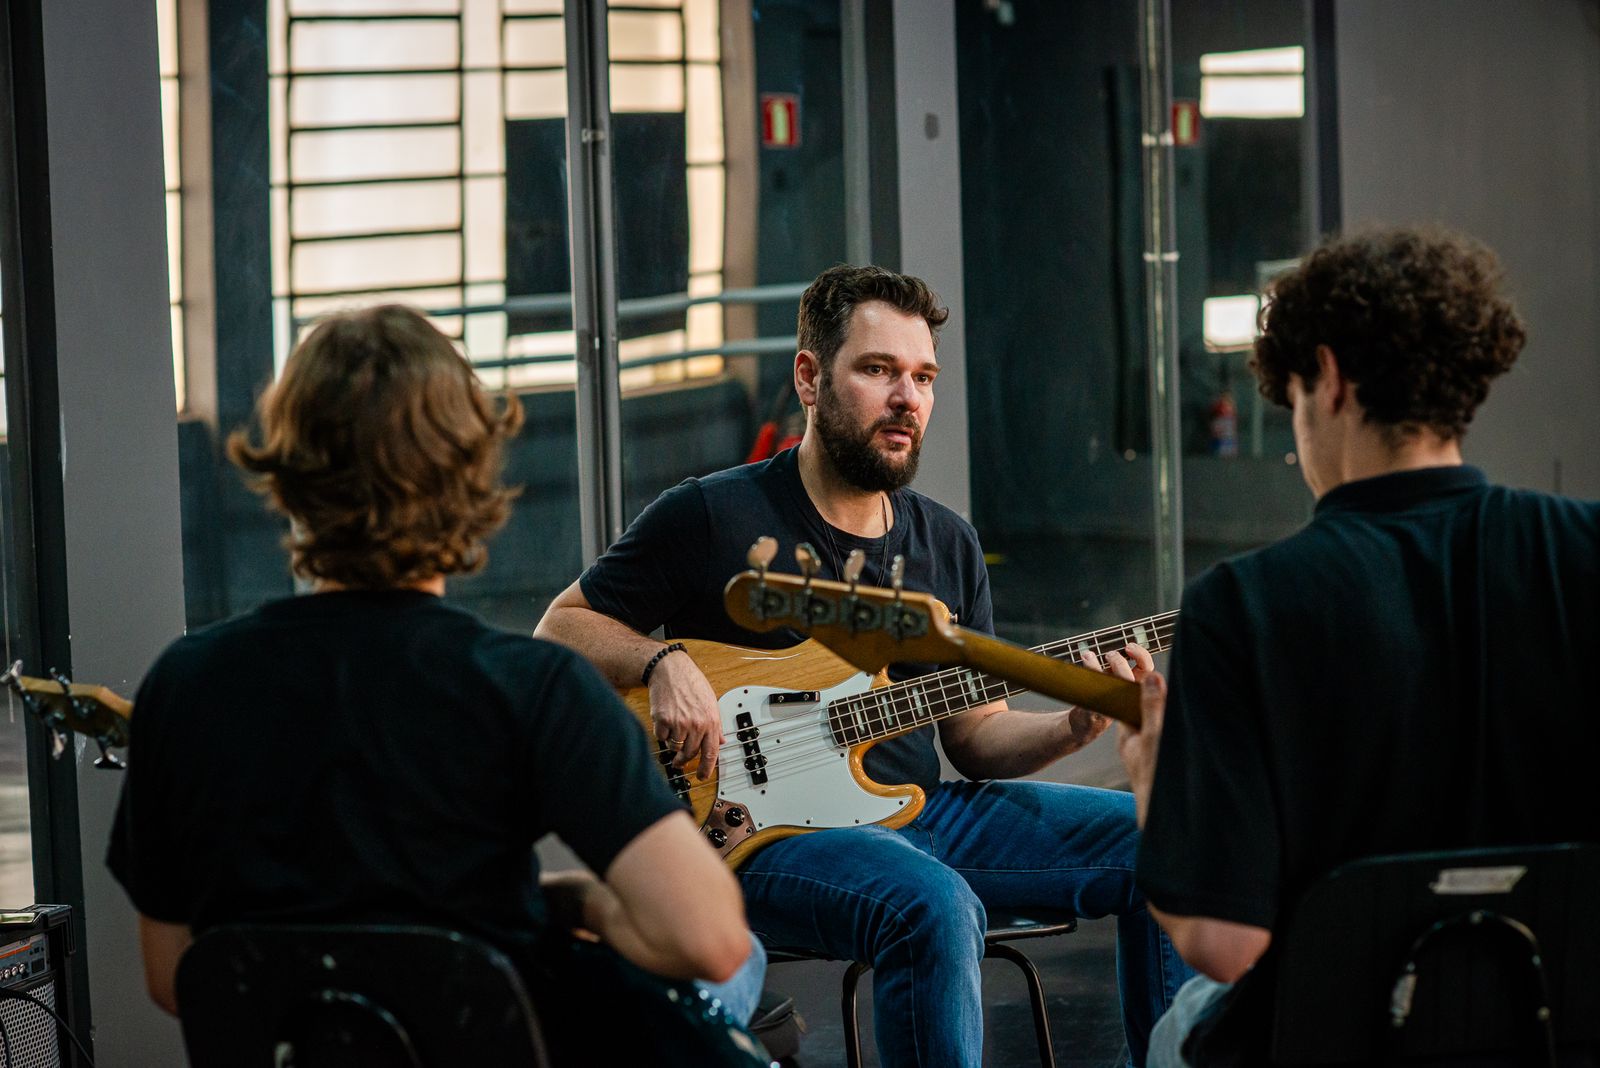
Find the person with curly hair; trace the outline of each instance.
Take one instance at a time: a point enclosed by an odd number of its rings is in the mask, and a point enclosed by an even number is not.
[[[1427,850],[1600,839],[1600,817],[1589,782],[1600,753],[1600,721],[1592,713],[1589,662],[1600,645],[1600,505],[1492,485],[1462,458],[1461,441],[1492,380],[1512,367],[1524,344],[1524,326],[1503,291],[1494,254],[1471,239],[1436,230],[1395,228],[1330,240],[1270,287],[1253,361],[1264,397],[1290,408],[1301,471],[1317,499],[1310,523],[1276,544],[1221,563],[1195,579],[1185,591],[1168,684],[1156,673],[1138,671],[1145,693],[1144,730],[1119,732],[1143,830],[1138,883],[1179,951],[1198,971],[1152,1034],[1150,1065],[1265,1063],[1273,1011],[1274,935],[1286,912],[1318,877],[1357,857]]]
[[[587,661],[561,646],[497,629],[442,601],[447,576],[477,571],[515,493],[501,485],[502,449],[522,423],[519,403],[492,401],[452,342],[410,307],[385,306],[331,315],[308,333],[260,402],[260,438],[235,432],[227,452],[290,525],[292,569],[313,589],[189,634],[164,652],[138,689],[138,728],[107,862],[138,910],[148,987],[159,1007],[178,1014],[175,969],[193,936],[224,923],[421,923],[468,932],[507,953],[526,977],[557,1063],[587,1063],[598,1023],[567,968],[583,960],[570,930],[591,931],[619,954],[618,973],[724,982],[740,968],[752,946],[737,885],[660,775],[645,733]],[[558,834],[599,876],[563,872],[541,879],[533,844],[549,831]],[[745,1005],[728,1007],[747,1019],[760,973]]]

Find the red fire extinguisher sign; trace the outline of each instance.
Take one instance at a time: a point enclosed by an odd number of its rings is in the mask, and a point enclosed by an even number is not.
[[[763,93],[760,98],[762,119],[762,143],[764,147],[789,148],[797,147],[800,142],[800,112],[798,95],[790,93]]]

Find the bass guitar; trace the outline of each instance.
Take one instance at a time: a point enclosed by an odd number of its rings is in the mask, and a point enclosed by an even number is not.
[[[787,649],[763,650],[690,639],[682,642],[717,694],[725,742],[715,771],[703,782],[695,776],[698,758],[674,768],[670,748],[657,751],[671,785],[691,808],[708,839],[732,868],[773,840],[817,830],[874,824],[897,828],[913,819],[926,800],[920,786],[877,783],[867,775],[862,761],[873,744],[1031,689],[1139,726],[1139,692],[1135,685],[1073,663],[1089,651],[1101,656],[1135,642],[1155,653],[1170,648],[1177,612],[1155,615],[1041,645],[1033,650],[952,625],[942,604],[928,595],[856,584],[864,558],[852,553],[843,582],[818,579],[815,553],[800,547],[801,577],[767,571],[777,545],[766,538],[751,553],[752,570],[734,576],[725,589],[725,606],[734,621],[755,632],[791,627],[811,638]],[[891,684],[884,667],[893,661],[962,665]],[[622,690],[622,699],[654,739],[647,687]],[[896,559],[894,582],[903,571],[903,561]]]

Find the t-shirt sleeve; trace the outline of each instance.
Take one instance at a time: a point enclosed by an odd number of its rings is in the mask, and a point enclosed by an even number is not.
[[[644,730],[598,673],[577,655],[561,649],[561,660],[538,698],[538,708],[527,709],[527,765],[535,810],[542,814],[545,828],[557,834],[591,869],[602,875],[626,845],[660,818],[685,807],[666,783]]]
[[[126,772],[109,842],[106,864],[140,913],[152,919],[170,923],[190,923],[193,913],[192,893],[181,873],[187,870],[182,843],[175,838],[178,822],[171,818],[172,801],[168,794],[173,756],[164,727],[168,717],[165,710],[174,697],[169,653],[154,665],[136,694],[137,726],[131,735]]]
[[[1240,650],[1246,648],[1244,615],[1232,573],[1219,567],[1198,578],[1184,596],[1174,645],[1164,728],[1158,754],[1157,769],[1138,858],[1138,883],[1152,904],[1174,915],[1201,916],[1270,928],[1277,915],[1281,872],[1277,811],[1266,756],[1265,725],[1253,665],[1242,661]]]
[[[973,630],[992,635],[994,631],[990,581],[985,559],[975,531],[968,525],[963,524],[967,536],[964,540],[964,551],[967,555],[967,608],[958,624]]]
[[[665,492],[643,511],[616,542],[579,577],[580,588],[592,608],[622,622],[641,633],[649,633],[669,620],[678,607],[691,601],[702,584],[710,535],[708,513],[701,488],[691,479]]]

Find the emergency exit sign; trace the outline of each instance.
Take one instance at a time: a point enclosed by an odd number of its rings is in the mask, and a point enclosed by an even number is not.
[[[790,148],[796,147],[800,144],[799,105],[798,95],[789,93],[767,93],[761,95],[762,133],[763,147]]]

